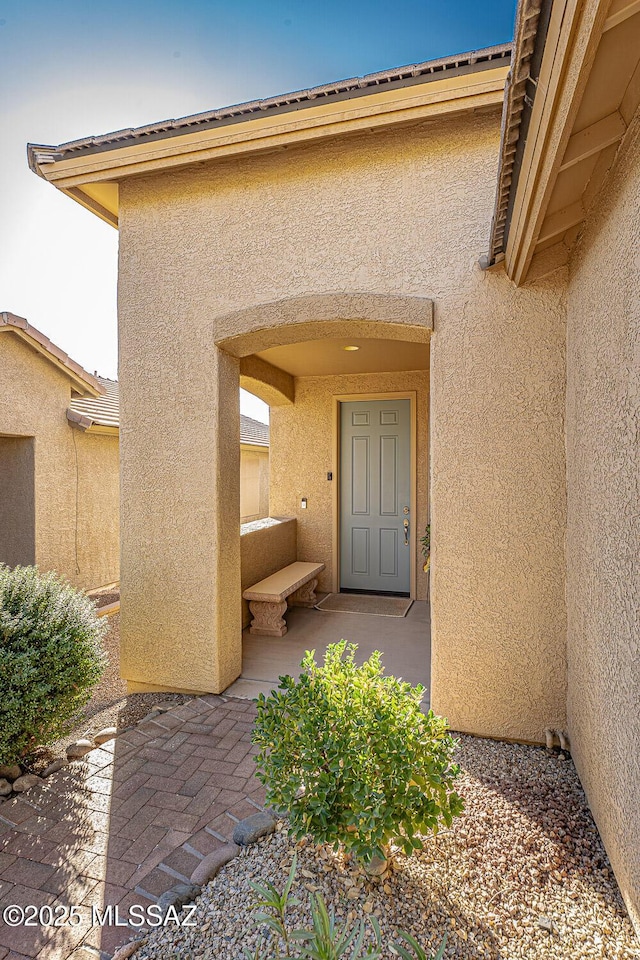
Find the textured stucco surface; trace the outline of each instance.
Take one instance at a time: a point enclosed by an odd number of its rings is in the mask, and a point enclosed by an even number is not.
[[[0,437],[0,561],[12,567],[16,565],[30,565],[35,563],[35,507],[34,438],[24,437]]]
[[[449,718],[454,728],[478,734],[541,742],[545,727],[564,727],[566,686],[564,573],[565,489],[564,424],[565,275],[563,270],[534,285],[515,289],[500,272],[481,274],[474,266],[477,288],[457,301],[456,308],[437,319],[431,354],[432,516],[432,706]]]
[[[75,586],[88,590],[119,580],[119,493],[118,437],[85,435],[72,429],[65,417],[71,398],[71,386],[68,378],[23,341],[7,332],[0,336],[0,368],[2,372],[2,386],[0,390],[0,433],[34,438],[35,560],[41,570],[54,570]],[[25,504],[28,510],[28,495]]]
[[[239,378],[238,363],[211,346],[206,351],[196,328],[178,342],[169,313],[159,319],[153,339],[148,336],[148,314],[129,319],[125,301],[119,325],[121,402],[121,674],[127,681],[146,684],[146,688],[222,692],[241,672],[240,540],[239,525],[240,507]],[[195,369],[199,374],[198,390],[184,386],[192,383]],[[166,391],[158,391],[158,383],[165,381]]]
[[[242,591],[297,560],[296,527],[296,520],[292,518],[284,518],[276,523],[271,522],[267,525],[252,524],[245,527],[241,534],[241,587]],[[251,618],[248,602],[242,599],[242,624],[243,628],[249,625]],[[263,638],[266,644],[267,639]]]
[[[269,512],[269,449],[259,450],[254,450],[241,446],[240,463],[240,514],[241,524],[268,516]]]
[[[567,487],[568,715],[573,755],[590,804],[636,928],[640,930],[640,585],[637,567],[640,542],[640,225],[640,121],[636,118],[617,164],[591,212],[570,265],[567,318]]]
[[[263,315],[258,306],[334,292],[421,298],[435,302],[431,376],[433,702],[459,730],[540,741],[545,726],[565,724],[564,483],[564,273],[518,290],[500,273],[483,274],[475,265],[487,246],[494,196],[500,129],[499,113],[450,119],[283,152],[134,179],[121,184],[119,305],[122,400],[123,567],[122,616],[123,663],[133,679],[145,680],[223,689],[240,670],[239,533],[228,522],[238,517],[238,452],[231,449],[231,407],[237,404],[238,362],[217,352],[215,342],[260,331],[254,349],[279,343],[280,335],[266,335],[275,307]],[[163,423],[163,442],[152,439],[150,426]],[[303,456],[316,457],[311,434]],[[287,337],[296,318],[287,317]]]
[[[258,356],[250,355],[241,357],[240,364],[240,387],[259,397],[271,406],[293,402],[294,396],[294,388],[293,377],[286,372],[266,362]]]
[[[271,471],[270,511],[274,515],[296,516],[297,520],[298,560],[325,563],[325,569],[319,576],[319,590],[332,591],[333,561],[333,495],[337,477],[328,482],[327,473],[335,470],[334,457],[334,415],[333,398],[342,395],[402,392],[416,392],[416,419],[417,481],[416,495],[417,517],[411,518],[417,569],[417,599],[426,599],[427,579],[422,569],[420,545],[418,539],[424,531],[428,515],[428,419],[429,379],[428,370],[404,373],[366,374],[350,376],[296,378],[296,403],[292,406],[276,408],[272,411],[270,429]],[[302,497],[307,497],[307,509],[302,509],[300,505]]]

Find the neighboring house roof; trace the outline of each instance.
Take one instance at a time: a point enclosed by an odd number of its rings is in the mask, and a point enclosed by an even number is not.
[[[13,333],[39,353],[57,368],[68,376],[71,381],[73,390],[81,395],[91,397],[98,397],[103,389],[99,380],[74,361],[62,350],[40,331],[28,323],[26,319],[8,312],[0,312],[0,333]]]
[[[67,417],[72,425],[84,431],[90,430],[95,433],[112,433],[119,430],[119,382],[98,376],[98,380],[103,392],[101,396],[94,398],[73,398]],[[240,442],[256,446],[269,447],[269,427],[265,424],[240,414]]]
[[[253,445],[269,447],[269,427],[268,425],[241,414],[240,417],[240,442]]]
[[[87,429],[91,426],[119,429],[119,382],[101,377],[97,377],[104,392],[100,397],[88,399],[79,398],[72,400],[70,409],[67,414],[70,421],[83,429]],[[78,416],[69,416],[74,413]]]

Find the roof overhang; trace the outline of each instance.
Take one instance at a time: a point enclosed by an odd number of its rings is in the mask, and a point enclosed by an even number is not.
[[[194,163],[281,149],[324,139],[445,116],[470,110],[494,108],[502,103],[511,50],[511,43],[445,59],[428,62],[266,100],[257,101],[178,120],[66,143],[58,146],[28,145],[28,159],[32,170],[113,226],[118,225],[119,182],[130,176],[153,173]]]
[[[507,85],[496,207],[487,264],[504,262],[507,275],[518,284],[541,271],[531,270],[535,256],[550,269],[566,261],[590,206],[614,160],[619,144],[640,103],[640,1],[632,0],[521,0],[516,20],[513,66]]]
[[[264,452],[269,450],[269,443],[259,443],[255,441],[248,441],[241,438],[240,443],[241,449],[250,452]]]
[[[49,362],[67,376],[71,382],[73,390],[80,395],[90,397],[100,397],[104,391],[98,379],[92,375],[69,357],[66,353],[59,348],[46,336],[28,323],[26,319],[7,312],[1,312],[0,317],[0,333],[12,333],[39,353]]]
[[[71,427],[83,433],[94,435],[110,436],[119,437],[119,427],[96,423],[92,418],[81,413],[69,407],[66,412],[67,419]]]

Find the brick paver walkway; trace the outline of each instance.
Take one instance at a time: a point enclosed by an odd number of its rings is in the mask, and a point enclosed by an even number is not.
[[[201,859],[232,837],[234,822],[261,809],[265,792],[254,776],[253,748],[250,741],[255,709],[253,702],[209,695],[192,700],[134,728],[57,773],[24,796],[0,804],[0,960],[19,960],[37,957],[43,960],[102,960],[133,935],[130,927],[116,927],[113,912],[108,926],[90,925],[97,917],[91,908],[118,907],[119,920],[128,916],[132,903],[147,907],[177,882],[187,880]],[[80,923],[56,928],[39,925],[10,927],[1,917],[8,905],[50,907],[62,917],[62,907],[79,906]],[[46,908],[40,919],[50,920]]]

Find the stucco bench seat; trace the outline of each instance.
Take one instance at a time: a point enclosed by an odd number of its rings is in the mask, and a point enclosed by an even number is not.
[[[288,629],[282,616],[288,607],[287,598],[292,605],[313,607],[316,601],[315,589],[317,585],[317,576],[325,567],[325,563],[294,562],[243,591],[243,598],[248,601],[253,618],[249,633],[256,635],[283,637]]]

